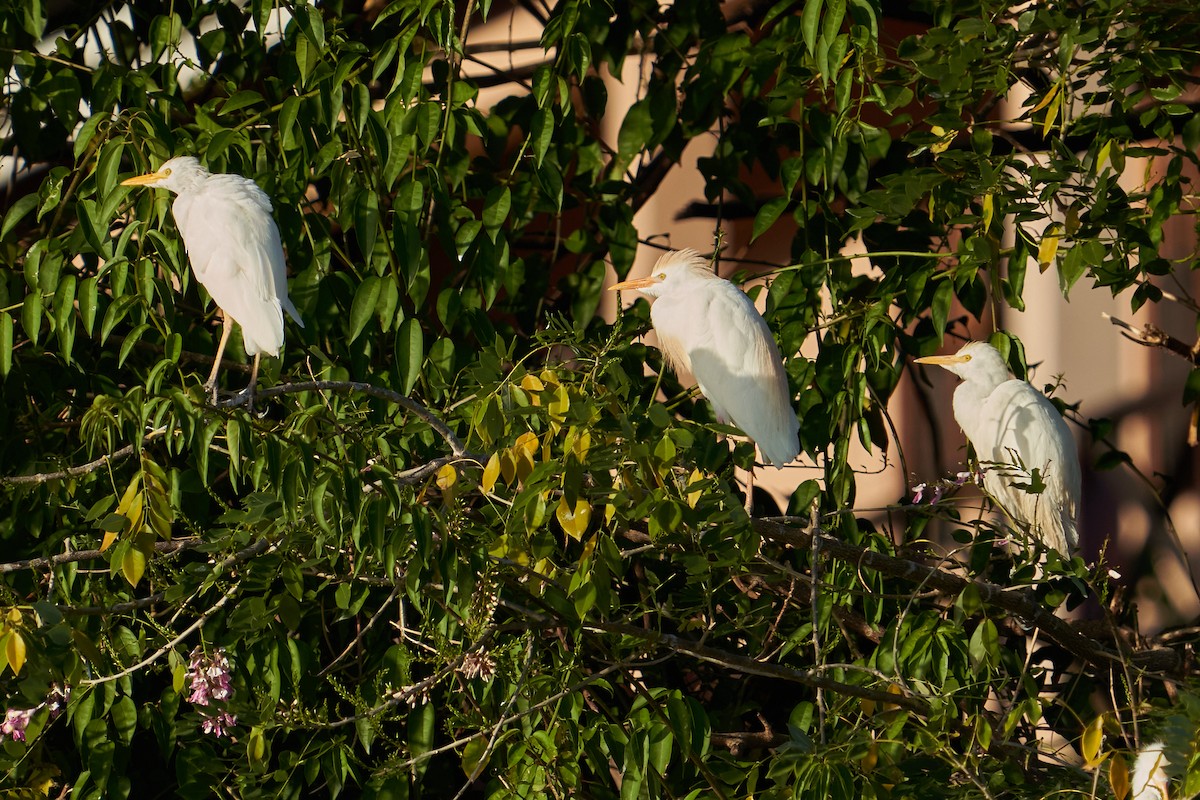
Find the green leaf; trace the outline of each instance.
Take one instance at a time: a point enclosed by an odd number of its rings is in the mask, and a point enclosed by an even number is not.
[[[806,0],[802,16],[801,26],[802,34],[807,51],[815,57],[819,32],[820,18],[824,0]]]
[[[223,102],[217,112],[218,116],[223,116],[250,106],[262,104],[264,101],[262,95],[255,91],[249,90],[244,90],[235,93]]]
[[[436,714],[433,702],[424,702],[409,713],[407,726],[408,730],[408,751],[414,759],[433,749],[436,727]],[[413,771],[419,776],[423,774],[429,763],[430,759],[422,759],[413,767]],[[421,702],[418,697],[414,702]]]
[[[22,196],[10,206],[0,226],[0,239],[5,239],[17,224],[38,204],[39,198],[37,193]]]
[[[304,35],[318,51],[323,50],[326,43],[324,26],[320,10],[314,5],[307,4],[294,9],[295,17]]]
[[[554,132],[554,116],[552,108],[541,108],[534,114],[530,132],[530,140],[533,153],[535,166],[540,166],[547,154]]]
[[[410,394],[418,379],[424,362],[424,347],[423,332],[418,321],[410,317],[401,324],[397,332],[395,348],[397,368],[402,393]]]
[[[755,240],[769,229],[776,221],[787,207],[789,201],[788,197],[779,197],[768,201],[761,206],[755,216],[751,241]]]
[[[374,315],[381,288],[381,279],[373,275],[363,280],[355,293],[351,306],[349,322],[349,341],[353,342],[358,339],[368,323]]]
[[[80,317],[85,332],[90,336],[93,332],[98,302],[98,276],[93,276],[81,281],[77,294]]]
[[[1186,380],[1183,392],[1183,402],[1185,405],[1194,403],[1200,400],[1200,367],[1191,369]]]
[[[621,172],[632,162],[633,158],[643,150],[653,133],[653,119],[648,99],[643,99],[638,101],[630,108],[621,124],[618,135],[618,156],[614,163],[614,172]]]
[[[43,311],[43,302],[39,293],[34,292],[26,295],[22,305],[22,326],[26,335],[32,343],[37,344],[40,334],[40,330]]]
[[[491,188],[486,198],[483,213],[483,224],[490,231],[494,231],[500,227],[508,217],[511,205],[511,192],[508,186],[501,185]]]
[[[0,378],[6,378],[11,371],[13,359],[13,348],[14,322],[12,316],[7,312],[0,312]]]
[[[950,309],[954,294],[952,282],[948,280],[940,280],[936,288],[931,305],[931,320],[940,342],[944,335]]]

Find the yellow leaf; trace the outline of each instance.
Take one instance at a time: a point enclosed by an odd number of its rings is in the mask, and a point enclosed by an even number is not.
[[[255,726],[251,731],[247,743],[247,754],[249,761],[254,762],[262,761],[265,754],[265,744],[262,727]]]
[[[115,513],[125,516],[128,521],[127,531],[133,532],[141,529],[143,522],[144,500],[142,489],[142,473],[139,472],[130,483],[122,496]]]
[[[551,370],[544,370],[540,373],[540,377],[545,387],[548,388],[557,387],[559,384],[558,376]]]
[[[1057,82],[1052,86],[1050,90],[1033,108],[1030,113],[1031,115],[1044,108],[1056,99],[1062,87],[1061,82]]]
[[[486,494],[491,494],[500,475],[501,471],[500,457],[498,453],[493,453],[490,457],[484,469],[481,481],[481,490]]]
[[[1053,263],[1058,251],[1061,237],[1061,226],[1057,223],[1053,223],[1047,229],[1039,245],[1038,254],[1039,272],[1044,272]]]
[[[1130,778],[1127,764],[1123,756],[1118,753],[1113,753],[1110,763],[1109,774],[1110,783],[1112,787],[1115,800],[1125,800],[1130,791]]]
[[[522,379],[519,385],[528,392],[539,392],[544,391],[545,387],[544,383],[536,376],[532,374],[526,374]]]
[[[953,142],[957,134],[957,131],[947,131],[940,126],[934,125],[929,131],[934,135],[939,137],[938,141],[931,145],[929,149],[935,155],[946,151]]]
[[[689,491],[686,497],[686,501],[691,508],[695,508],[697,503],[702,495],[702,491],[698,488]],[[687,485],[689,489],[702,481],[705,477],[698,469],[694,469],[689,476]]]
[[[501,475],[506,484],[512,484],[515,479],[517,474],[516,467],[516,462],[511,451],[505,451],[500,454],[500,467]]]
[[[104,535],[99,549],[102,552],[106,550],[115,542],[118,537],[117,532],[106,531]]]
[[[871,742],[866,753],[860,761],[860,768],[865,773],[870,773],[876,766],[878,759],[878,751],[876,742]]]
[[[614,517],[616,512],[616,506],[610,503],[605,505],[605,511],[604,516],[606,524],[610,523]]]
[[[519,436],[514,445],[514,450],[524,451],[531,457],[535,454],[538,448],[538,440],[536,435],[531,432],[527,431]]]
[[[524,482],[528,477],[534,468],[535,464],[532,454],[523,449],[518,449],[513,454],[513,458],[515,470],[515,474],[517,481]]]
[[[584,429],[575,439],[573,444],[572,451],[580,463],[584,463],[586,459],[591,443],[590,431]]]
[[[1100,748],[1103,740],[1103,715],[1099,715],[1091,722],[1083,732],[1081,744],[1081,754],[1084,759],[1085,767],[1090,768],[1098,764]]]
[[[568,390],[562,386],[558,386],[554,394],[554,398],[549,405],[547,409],[551,418],[560,421],[564,419],[570,407],[570,398]]]
[[[1101,147],[1097,154],[1095,162],[1094,173],[1097,174],[1103,169],[1109,158],[1113,140],[1109,140]]]
[[[558,504],[556,511],[556,518],[566,534],[579,541],[587,530],[590,521],[591,511],[591,505],[581,498],[576,500],[573,508],[564,496]]]
[[[581,557],[580,558],[580,564],[592,556],[597,546],[597,536],[593,534],[584,544]]]
[[[994,195],[991,193],[984,195],[982,203],[983,217],[983,227],[985,231],[990,228],[994,215]]]
[[[25,661],[27,649],[23,638],[19,632],[14,630],[10,634],[5,643],[5,652],[8,663],[12,670],[14,675],[19,673]]]
[[[444,464],[438,471],[436,477],[436,483],[439,489],[446,491],[452,489],[457,482],[457,472],[452,464]]]
[[[133,586],[137,585],[144,573],[146,565],[146,557],[141,551],[131,546],[122,558],[121,569],[122,574],[129,583]]]
[[[1046,137],[1057,119],[1062,103],[1062,93],[1058,90],[1062,84],[1056,84],[1049,97],[1049,104],[1043,124],[1042,129],[1042,136]],[[1039,104],[1039,108],[1043,104]]]
[[[140,493],[142,474],[139,472],[133,479],[124,492],[115,512],[129,518],[129,509],[135,498]]]

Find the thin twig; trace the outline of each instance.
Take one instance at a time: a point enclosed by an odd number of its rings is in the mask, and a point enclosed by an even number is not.
[[[442,420],[424,405],[398,392],[363,382],[353,381],[337,381],[317,380],[284,384],[256,391],[253,396],[257,398],[268,398],[283,395],[313,391],[354,392],[361,393],[399,405],[425,421],[450,447],[456,457],[475,457]],[[240,394],[223,403],[227,408],[246,404],[252,395]]]
[[[167,427],[161,427],[148,432],[137,444],[132,444],[87,463],[56,472],[14,476],[0,477],[0,485],[18,485],[39,484],[88,474],[97,470],[110,463],[121,460],[137,452],[150,441],[166,433]]]
[[[822,534],[821,550],[826,556],[924,586],[947,595],[957,596],[973,584],[983,602],[1009,612],[1040,628],[1043,634],[1085,662],[1106,665],[1122,662],[1123,655],[1083,635],[1039,602],[1031,591],[1012,589],[978,579],[969,580],[940,569],[913,561],[887,555]],[[752,519],[755,529],[764,539],[806,550],[811,546],[811,533],[799,526],[808,524],[808,520],[790,517]],[[1159,672],[1168,672],[1177,668],[1180,662],[1179,654],[1169,649],[1159,648],[1132,654],[1129,659],[1135,669]]]
[[[81,680],[80,685],[87,686],[97,685],[114,681],[131,674],[149,665],[164,655],[185,639],[192,633],[201,628],[222,608],[235,596],[240,587],[240,581],[229,588],[217,602],[182,632],[148,657],[116,674],[99,678]]]
[[[0,574],[57,566],[63,564],[95,559],[105,557],[105,552],[99,549],[90,549],[67,552],[53,556],[35,558],[12,562],[0,563]],[[155,552],[161,555],[173,554],[180,551],[194,548],[203,543],[197,538],[155,542],[153,546]]]
[[[382,617],[384,613],[401,588],[401,583],[393,585],[392,591],[373,616],[339,655],[325,667],[317,673],[316,677],[323,677],[327,674],[361,642],[363,638]]]
[[[1162,348],[1182,358],[1195,366],[1200,363],[1200,352],[1194,347],[1168,334],[1153,324],[1145,323],[1140,330],[1131,324],[1101,311],[1102,316],[1116,326],[1122,329],[1122,335],[1134,342],[1149,347],[1157,347]]]

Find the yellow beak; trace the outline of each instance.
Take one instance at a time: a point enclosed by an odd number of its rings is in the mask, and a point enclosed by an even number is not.
[[[128,186],[152,185],[166,177],[157,172],[150,173],[130,178],[123,181],[119,185]]]
[[[625,290],[630,289],[640,289],[654,284],[660,281],[659,277],[651,276],[623,281],[608,287],[609,291]]]
[[[930,356],[914,359],[914,363],[941,365],[965,363],[971,359],[970,355],[955,354],[951,355]]]

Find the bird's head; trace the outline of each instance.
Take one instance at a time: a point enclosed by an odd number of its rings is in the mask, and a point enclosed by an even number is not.
[[[708,260],[691,248],[677,251],[669,251],[660,257],[649,275],[643,278],[626,280],[609,287],[610,291],[629,289],[636,290],[652,298],[667,294],[689,283],[699,280],[709,280],[716,277],[710,267]]]
[[[179,156],[164,162],[156,171],[127,179],[120,184],[126,186],[147,186],[163,188],[179,193],[194,186],[210,174],[202,167],[197,159],[191,156]]]
[[[939,365],[966,381],[977,381],[998,385],[1009,378],[1007,366],[998,351],[990,343],[974,341],[966,344],[956,353],[952,355],[931,356],[915,359],[915,363]]]

